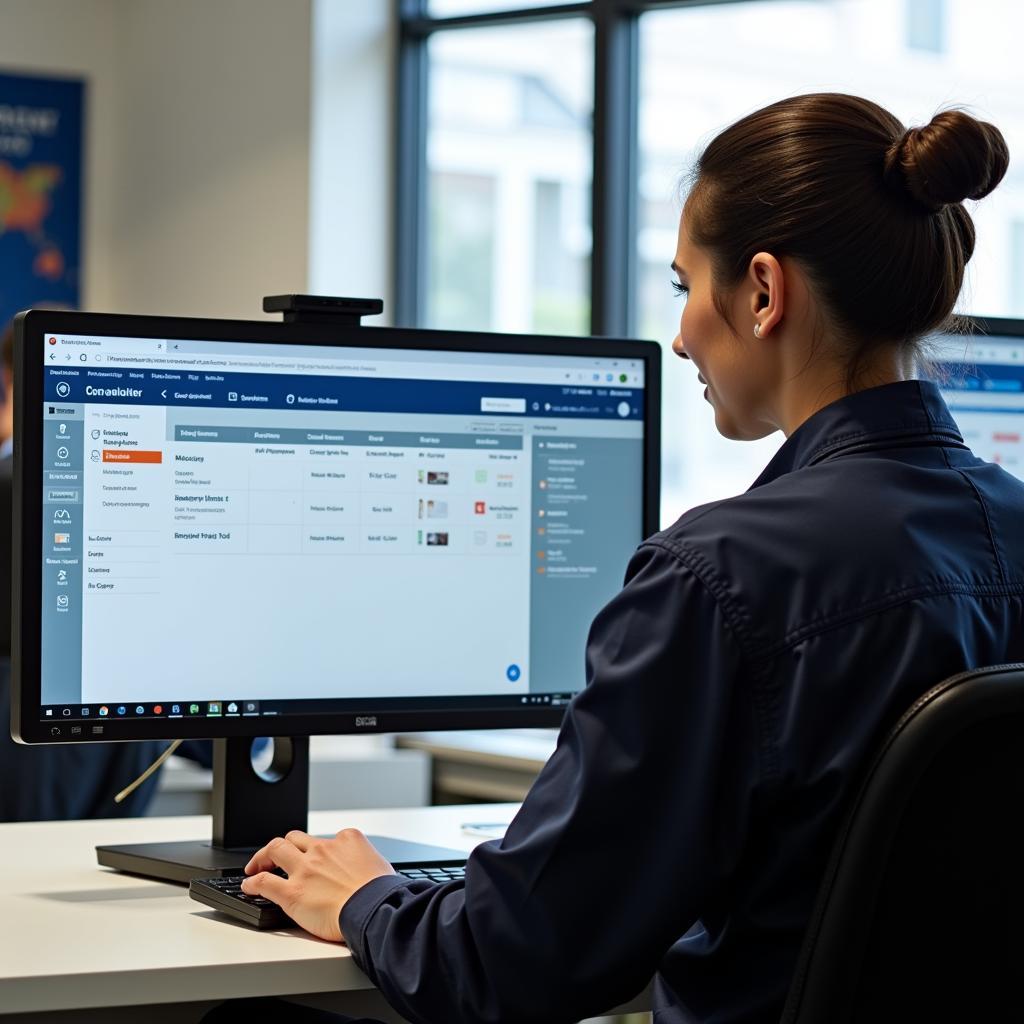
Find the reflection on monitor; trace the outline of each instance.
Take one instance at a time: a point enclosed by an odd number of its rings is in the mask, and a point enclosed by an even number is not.
[[[936,367],[935,377],[942,390],[943,396],[967,444],[979,458],[998,464],[1019,478],[1024,479],[1024,323],[1019,321],[979,320],[977,334],[940,336],[936,341],[932,361]]]

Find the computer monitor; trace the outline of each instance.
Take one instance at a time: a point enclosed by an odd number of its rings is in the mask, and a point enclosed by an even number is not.
[[[938,384],[967,445],[982,459],[999,464],[1019,478],[1024,479],[1024,320],[988,318],[974,318],[969,334],[939,335],[933,339],[930,354],[930,374]]]
[[[619,589],[631,551],[657,528],[661,349],[653,342],[372,328],[330,323],[270,323],[32,311],[19,317],[16,330],[15,530],[12,734],[23,743],[77,743],[206,737],[215,739],[214,846],[142,858],[101,852],[103,864],[179,879],[239,869],[239,854],[218,859],[226,849],[248,849],[287,828],[305,828],[309,734],[556,725],[567,702],[584,684],[584,646],[592,616]],[[248,755],[252,736],[292,737],[293,755],[273,787],[253,776]]]

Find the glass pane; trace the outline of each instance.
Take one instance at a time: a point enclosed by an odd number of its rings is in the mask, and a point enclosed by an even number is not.
[[[427,10],[430,17],[441,17],[471,15],[501,11],[511,11],[538,7],[553,6],[566,0],[428,0]]]
[[[996,0],[762,0],[754,2],[652,12],[641,18],[639,291],[640,335],[670,341],[677,331],[681,308],[670,292],[668,264],[673,254],[680,206],[679,186],[702,146],[719,130],[754,109],[786,96],[813,91],[841,91],[864,95],[882,104],[908,125],[926,123],[940,106],[962,103],[1002,129],[1012,154],[1024,153],[1024,89],[1020,88],[1019,40],[1024,29],[1024,6]],[[668,523],[690,506],[743,491],[782,441],[781,435],[748,445],[719,438],[692,369],[666,350],[664,439],[663,518]],[[961,304],[976,314],[1024,316],[1024,250],[1018,232],[1024,217],[1024,176],[1018,164],[990,197],[971,209],[979,238]]]
[[[590,202],[592,166],[592,26],[586,19],[437,33],[429,41],[430,97],[427,147],[429,204],[426,326],[518,332],[588,334],[589,327]]]

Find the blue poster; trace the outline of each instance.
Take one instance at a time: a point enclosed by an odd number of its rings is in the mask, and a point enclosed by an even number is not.
[[[0,329],[16,312],[36,304],[78,307],[80,300],[81,256],[81,197],[84,82],[77,80],[0,74]]]

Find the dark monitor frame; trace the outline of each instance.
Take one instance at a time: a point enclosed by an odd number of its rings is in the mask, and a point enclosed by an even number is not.
[[[981,337],[1019,337],[1024,338],[1024,319],[995,317],[973,316],[965,316],[963,319],[966,329],[963,334],[964,338]],[[945,332],[939,331],[934,334],[945,338],[957,336],[957,332]]]
[[[46,334],[83,334],[145,338],[303,344],[315,346],[384,347],[414,351],[423,349],[639,359],[645,361],[643,537],[658,530],[660,483],[661,348],[656,342],[621,339],[532,336],[320,324],[178,318],[34,310],[17,315],[15,330],[15,440],[12,591],[12,736],[20,743],[101,742],[160,739],[255,737],[277,728],[292,736],[433,730],[557,726],[565,709],[545,706],[505,708],[383,708],[368,698],[365,708],[339,713],[291,714],[278,718],[105,719],[102,738],[85,729],[76,739],[51,737],[51,723],[40,721],[41,675],[42,437],[44,338]]]

